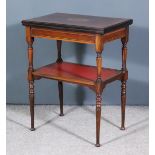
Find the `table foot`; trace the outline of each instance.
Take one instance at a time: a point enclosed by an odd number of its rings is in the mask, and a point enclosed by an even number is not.
[[[30,128],[31,131],[35,131],[35,128]]]
[[[100,144],[95,144],[96,147],[100,147]]]
[[[64,116],[64,114],[59,114],[59,116]]]
[[[125,130],[125,127],[121,127],[120,130]]]

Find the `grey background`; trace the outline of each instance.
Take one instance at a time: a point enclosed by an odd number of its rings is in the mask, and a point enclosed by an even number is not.
[[[98,0],[94,1],[88,0],[80,0],[76,1],[70,0],[54,0],[50,1],[36,0],[7,0],[7,48],[7,90],[7,94],[6,102],[12,104],[28,104],[28,86],[26,78],[27,74],[27,47],[25,40],[24,28],[21,24],[21,20],[57,12],[61,12],[81,14],[90,15],[132,18],[134,22],[130,29],[130,39],[128,45],[128,61],[127,61],[129,73],[129,79],[127,85],[127,105],[148,105],[149,99],[148,73],[149,71],[148,67],[149,63],[148,58],[149,49],[148,44],[149,44],[148,23],[148,0],[116,0],[118,1],[110,0]],[[96,65],[95,60],[96,54],[93,45],[89,45],[70,43],[64,42],[62,48],[64,60],[85,64]],[[95,93],[88,89],[88,88],[65,83],[64,86],[64,104],[95,104]],[[50,63],[56,60],[56,45],[54,40],[36,39],[34,43],[34,66],[37,67]],[[57,81],[45,80],[40,80],[35,82],[36,98],[36,104],[59,104],[58,100]],[[103,66],[110,67],[120,68],[121,64],[121,45],[120,41],[115,41],[105,45],[103,56]],[[120,82],[118,81],[107,85],[103,94],[103,104],[120,104]]]

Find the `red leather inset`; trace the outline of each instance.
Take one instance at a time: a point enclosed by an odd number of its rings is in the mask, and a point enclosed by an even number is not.
[[[97,67],[95,66],[90,66],[77,64],[64,62],[62,63],[56,63],[50,64],[46,66],[42,67],[39,69],[35,71],[34,75],[46,75],[50,77],[55,76],[61,77],[63,78],[67,78],[82,79],[90,81],[95,81],[97,78]],[[102,71],[102,80],[104,81],[117,75],[121,72],[118,71],[113,69],[103,68]]]

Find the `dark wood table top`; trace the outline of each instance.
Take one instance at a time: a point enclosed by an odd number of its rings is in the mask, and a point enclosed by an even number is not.
[[[120,28],[126,27],[132,24],[133,23],[133,19],[117,18],[105,17],[91,16],[74,14],[58,13],[53,13],[55,14],[51,14],[43,16],[37,18],[33,18],[28,20],[24,20],[23,19],[22,24],[26,26],[38,27],[54,29],[63,30],[77,31],[82,32],[86,32],[104,34]]]

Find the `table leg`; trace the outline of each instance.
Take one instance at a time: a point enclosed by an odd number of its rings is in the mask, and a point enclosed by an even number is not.
[[[62,81],[58,81],[58,86],[59,94],[60,108],[60,116],[64,116],[63,111],[63,85]],[[62,63],[63,61],[61,55],[61,51],[62,41],[61,40],[57,40],[57,48],[58,54],[56,63],[57,62],[58,63]]]
[[[126,73],[127,69],[126,65],[127,53],[127,48],[128,36],[128,32],[127,35],[123,38],[121,39],[122,45],[122,72],[124,73],[121,81],[121,128],[119,129],[124,130],[125,130],[125,114],[126,98],[126,79],[127,81],[126,75],[127,71]]]
[[[28,69],[28,74],[29,90],[29,102],[30,106],[31,122],[31,129],[29,130],[33,131],[35,130],[34,125],[34,80],[32,72],[33,72],[33,43],[34,39],[35,38],[31,37],[31,29],[30,27],[26,27],[26,39],[28,46],[28,60],[29,64]]]
[[[63,83],[60,81],[58,81],[59,97],[60,105],[60,116],[64,116],[63,111]]]
[[[97,68],[97,72],[96,87],[96,147],[100,147],[100,129],[101,113],[101,95],[103,90],[102,79],[102,55],[103,45],[102,36],[100,35],[96,35],[96,51],[97,55],[96,60]]]
[[[102,97],[101,99],[101,94],[96,94],[96,147],[100,147],[100,128],[101,114],[101,103]]]
[[[29,130],[34,131],[35,130],[34,125],[34,81],[29,81],[29,99],[30,107],[31,121],[31,129]]]
[[[121,124],[121,130],[125,130],[125,113],[126,99],[126,81],[124,80],[120,81],[122,82],[121,89],[121,110],[122,116],[121,121],[122,119]]]

